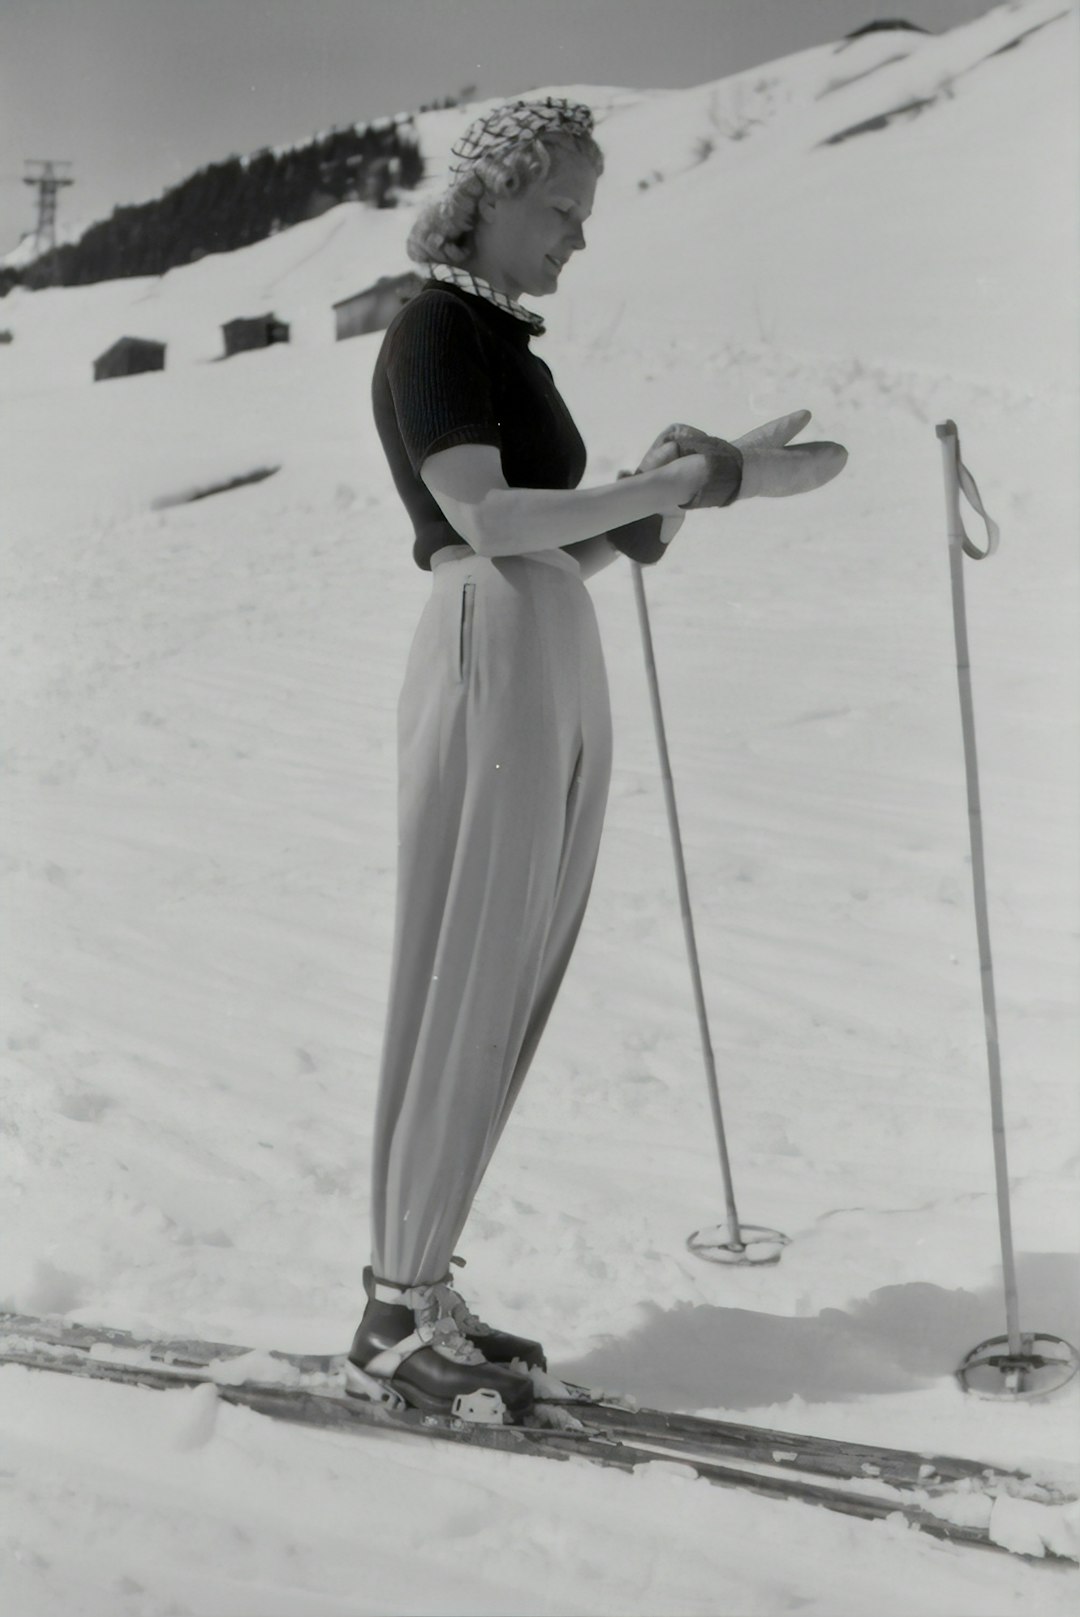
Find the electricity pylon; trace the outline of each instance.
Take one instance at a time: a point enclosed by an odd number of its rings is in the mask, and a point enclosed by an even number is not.
[[[35,250],[37,258],[55,251],[57,244],[56,231],[57,195],[60,188],[74,184],[74,179],[60,174],[59,169],[72,166],[70,160],[52,160],[26,159],[28,166],[40,168],[39,174],[29,173],[24,177],[24,183],[38,190],[38,216],[35,234]],[[54,256],[51,263],[51,281],[55,284],[59,265]]]

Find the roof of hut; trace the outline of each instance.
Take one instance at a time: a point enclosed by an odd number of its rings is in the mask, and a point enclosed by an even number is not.
[[[272,323],[281,324],[276,315],[271,312],[253,316],[243,316],[235,317],[223,323],[223,329],[228,329],[232,327],[247,325],[267,324]]]
[[[103,358],[125,347],[134,347],[158,351],[164,351],[166,344],[158,340],[129,336],[122,336],[112,343],[99,357]]]
[[[336,309],[368,296],[381,289],[411,281],[420,282],[425,278],[415,271],[407,271],[394,275],[385,275],[381,276],[369,286],[342,299],[335,302],[332,307]]]

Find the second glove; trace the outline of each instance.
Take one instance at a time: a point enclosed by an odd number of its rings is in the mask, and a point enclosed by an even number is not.
[[[667,438],[677,446],[680,455],[699,453],[710,463],[710,476],[688,508],[728,504],[733,499],[745,499],[756,495],[779,497],[808,492],[827,483],[841,472],[847,460],[847,452],[839,443],[824,441],[793,445],[788,442],[810,422],[810,411],[801,410],[772,421],[729,443],[682,424],[668,429]],[[734,454],[741,458],[741,478],[736,492],[724,498],[715,497],[726,487],[723,474],[732,464]]]

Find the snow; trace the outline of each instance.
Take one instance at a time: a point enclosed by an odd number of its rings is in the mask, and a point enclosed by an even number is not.
[[[604,843],[587,924],[534,1070],[473,1210],[462,1289],[485,1317],[543,1338],[558,1371],[656,1402],[799,1430],[971,1455],[1077,1482],[1079,1388],[1040,1404],[965,1400],[951,1371],[1004,1317],[936,422],[950,416],[1004,542],[966,575],[1022,1322],[1078,1341],[1078,746],[1076,6],[1023,0],[944,36],[865,36],[687,92],[596,90],[608,163],[585,254],[568,268],[542,347],[590,446],[589,480],[607,479],[673,418],[732,434],[797,406],[852,452],[845,476],[814,496],[692,516],[647,588],[740,1215],[792,1237],[777,1266],[716,1269],[688,1254],[685,1238],[724,1215],[630,582],[621,565],[594,580],[615,708],[617,758]],[[378,336],[334,343],[332,302],[402,268],[411,204],[385,213],[349,204],[257,246],[151,279],[7,297],[0,377],[3,440],[4,996],[0,1306],[253,1347],[333,1352],[353,1331],[367,1246],[367,1158],[393,918],[394,708],[410,637],[426,592],[369,418],[366,392]],[[909,1531],[710,1487],[663,1463],[638,1476],[286,1427],[197,1391],[164,1393],[52,1377],[0,1368],[5,1609],[32,1617],[404,1613],[1006,1614],[1074,1610],[1076,1575],[1060,1563],[981,1555]],[[122,333],[166,341],[167,371],[94,386],[92,360]],[[219,362],[222,321],[269,308],[292,325],[292,344]],[[996,1535],[1037,1554],[1047,1507],[995,1503]],[[476,108],[418,115],[425,153],[450,143]],[[830,133],[931,95],[921,113],[828,147]],[[190,505],[176,497],[271,466],[272,477]],[[1077,1525],[1059,1514],[1048,1533],[1062,1548]]]

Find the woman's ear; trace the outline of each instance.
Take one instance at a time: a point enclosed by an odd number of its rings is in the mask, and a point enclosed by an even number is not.
[[[495,199],[489,194],[483,196],[480,200],[478,206],[478,211],[479,217],[487,223],[491,223],[495,215],[496,207]]]

